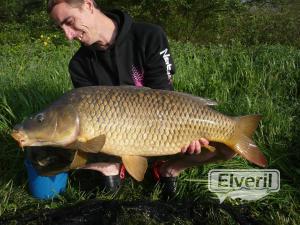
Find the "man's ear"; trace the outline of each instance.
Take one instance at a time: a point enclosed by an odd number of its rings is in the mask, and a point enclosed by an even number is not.
[[[84,3],[84,8],[85,6],[87,10],[88,9],[92,14],[94,11],[94,7],[93,0],[85,0]]]

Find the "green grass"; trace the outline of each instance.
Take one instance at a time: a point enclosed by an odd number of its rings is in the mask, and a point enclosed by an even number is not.
[[[299,87],[300,75],[300,50],[295,48],[277,45],[273,46],[257,46],[246,48],[238,44],[231,46],[215,46],[197,47],[189,43],[185,44],[172,42],[171,46],[177,69],[174,84],[177,90],[187,92],[219,101],[218,110],[229,115],[241,115],[259,113],[263,115],[263,119],[254,137],[258,145],[267,157],[269,162],[269,168],[281,170],[281,190],[255,202],[245,202],[227,199],[226,203],[235,206],[243,204],[250,207],[252,215],[258,220],[265,224],[300,224],[300,218],[299,212],[300,194],[299,188],[300,182],[299,154],[300,140],[300,109]],[[54,201],[41,201],[33,199],[27,192],[26,174],[23,164],[24,155],[9,135],[12,126],[34,112],[40,109],[71,88],[67,68],[68,62],[78,45],[70,44],[56,46],[49,43],[46,47],[41,40],[37,40],[33,44],[1,45],[0,60],[0,167],[0,216],[9,214],[21,210],[33,210],[59,207],[95,197],[95,192],[83,190],[76,180],[70,180],[66,193]],[[209,170],[215,168],[253,168],[255,166],[238,157],[224,163],[207,165],[185,171],[180,178],[178,199],[193,199],[197,201],[209,201],[216,198],[207,188],[207,175]],[[96,191],[96,198],[104,199],[139,200],[137,199],[154,200],[159,199],[159,189],[153,187],[148,180],[139,184],[127,178],[123,189],[115,196],[104,195],[101,191]],[[207,214],[209,224],[236,224],[221,210],[217,211],[209,210]]]

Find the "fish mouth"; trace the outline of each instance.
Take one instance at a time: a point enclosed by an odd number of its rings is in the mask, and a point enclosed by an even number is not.
[[[24,149],[25,146],[38,146],[53,145],[54,143],[48,141],[33,139],[29,139],[25,132],[21,130],[13,130],[11,134],[11,135],[18,143],[21,148]]]
[[[11,134],[11,135],[18,143],[19,145],[23,150],[24,146],[28,146],[28,138],[24,131],[20,130],[16,130],[14,129]]]
[[[21,147],[23,151],[25,146],[60,146],[61,144],[61,143],[53,141],[48,140],[44,140],[32,138],[29,138],[25,132],[21,129],[15,130],[17,129],[13,129],[11,136],[18,142],[20,149]]]

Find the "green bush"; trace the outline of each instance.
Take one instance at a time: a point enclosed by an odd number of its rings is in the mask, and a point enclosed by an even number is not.
[[[300,17],[299,13],[300,5],[295,1],[289,0],[285,1],[277,0],[263,1],[261,0],[241,2],[241,0],[216,0],[212,1],[204,0],[117,0],[113,1],[105,0],[96,0],[101,9],[107,9],[118,8],[126,11],[138,21],[144,21],[159,24],[165,29],[170,38],[184,42],[189,41],[203,45],[212,44],[223,44],[240,43],[244,45],[267,44],[281,44],[300,47]],[[8,25],[10,29],[0,31],[0,43],[24,41],[33,41],[40,37],[41,33],[55,33],[59,35],[53,23],[49,18],[46,12],[47,0],[33,0],[21,1],[11,0],[0,6],[0,23]],[[22,31],[25,33],[15,38],[11,39],[9,34]],[[57,44],[65,44],[62,37],[57,42]]]
[[[105,0],[96,2],[103,8],[121,8],[129,13],[138,20],[160,24],[173,39],[184,41],[190,41],[201,44],[217,43],[228,44],[235,42],[241,43],[246,45],[261,44],[273,44],[278,43],[288,45],[300,46],[300,18],[299,13],[300,5],[295,1],[248,1],[248,3],[243,3],[239,0],[218,0],[214,1],[198,0],[158,0],[128,1],[120,0],[112,2]]]

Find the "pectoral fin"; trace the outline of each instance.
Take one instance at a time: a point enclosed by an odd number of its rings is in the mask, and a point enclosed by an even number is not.
[[[85,152],[94,153],[99,153],[103,147],[105,143],[106,138],[105,135],[101,135],[89,140],[84,140],[83,138],[79,138],[79,139],[72,143],[67,146],[66,147],[70,149],[80,150]]]
[[[139,156],[134,156],[124,155],[126,156],[122,156],[122,161],[126,169],[131,176],[138,181],[142,181],[144,178],[144,176],[148,166],[147,160],[145,157]]]

